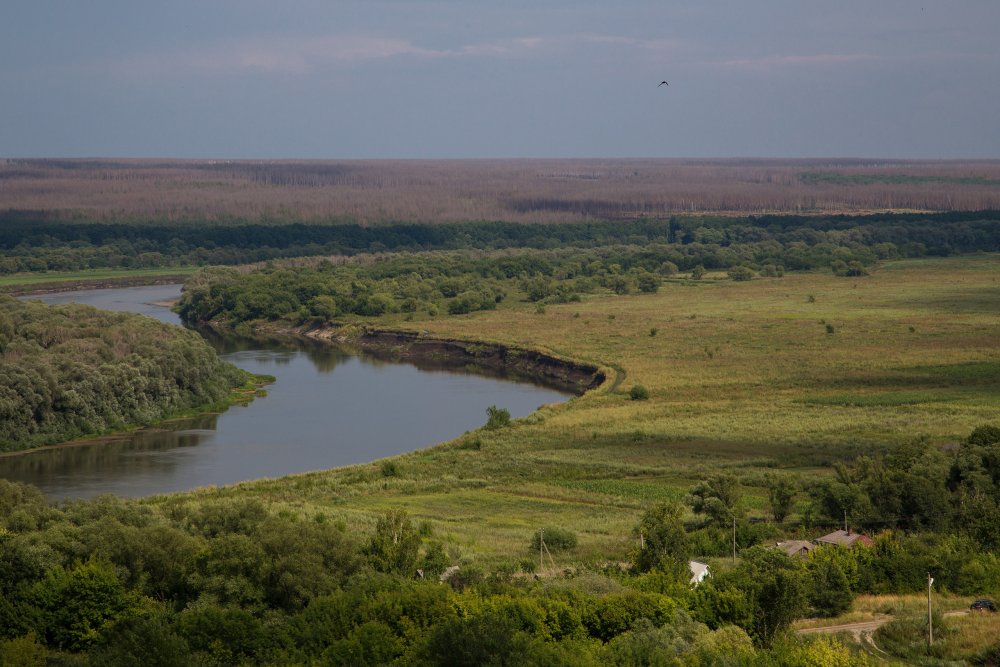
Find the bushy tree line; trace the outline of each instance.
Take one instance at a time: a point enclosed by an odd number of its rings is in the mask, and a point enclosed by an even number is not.
[[[645,246],[605,246],[598,248],[550,250],[512,250],[489,253],[458,251],[412,255],[384,255],[374,261],[332,262],[324,260],[309,266],[296,267],[267,265],[247,272],[217,267],[204,270],[186,282],[179,308],[182,317],[189,322],[223,320],[233,323],[255,320],[328,321],[348,315],[375,317],[388,313],[462,314],[494,308],[511,293],[520,293],[531,302],[560,303],[578,301],[582,295],[600,289],[622,294],[657,292],[664,278],[689,270],[694,278],[702,276],[706,267],[739,265],[748,278],[752,271],[747,265],[760,267],[767,276],[781,248],[727,247],[696,245],[682,246],[656,244]],[[874,262],[877,258],[867,248],[816,246],[808,263],[829,266],[833,261]]]
[[[847,513],[852,524],[873,531],[888,528],[958,534],[968,539],[982,551],[996,551],[1000,546],[1000,426],[984,425],[974,430],[954,451],[946,452],[929,443],[920,441],[898,446],[884,455],[862,456],[851,463],[837,465],[835,478],[815,482],[806,487],[811,499],[810,513],[813,519],[838,521]]]
[[[643,574],[586,572],[570,578],[517,577],[504,567],[490,574],[464,564],[445,584],[438,575],[460,556],[398,509],[379,516],[369,533],[355,536],[323,514],[303,516],[278,515],[256,500],[177,498],[155,505],[109,498],[52,506],[30,487],[0,480],[0,661],[5,664],[142,665],[256,665],[279,664],[381,665],[760,665],[863,664],[864,659],[836,641],[757,640],[737,623],[701,622],[709,597],[692,594],[681,576],[661,558]],[[765,605],[771,565],[754,560],[751,566],[762,589],[751,594]],[[661,512],[645,522],[649,525],[664,518]]]
[[[232,391],[252,380],[250,375],[220,360],[212,348],[195,333],[134,314],[104,312],[84,305],[47,306],[37,302],[24,302],[0,294],[0,450],[9,451],[153,423],[180,411],[215,404],[228,398]]]
[[[829,266],[830,260],[859,261],[863,266],[870,257],[945,255],[964,252],[1000,250],[1000,211],[848,216],[675,217],[667,219],[617,220],[575,224],[522,224],[499,222],[373,225],[339,224],[183,223],[97,223],[54,220],[35,214],[8,211],[0,216],[0,273],[116,267],[142,268],[185,265],[238,264],[301,256],[428,250],[581,247],[660,244],[670,245],[678,257],[693,257],[688,268],[702,263],[706,268],[734,268],[745,262],[747,253],[763,258],[756,261],[797,270]]]

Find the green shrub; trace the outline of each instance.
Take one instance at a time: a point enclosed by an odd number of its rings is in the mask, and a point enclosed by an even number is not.
[[[631,400],[647,400],[650,395],[648,390],[645,386],[637,384],[631,387],[629,394]]]
[[[492,405],[488,407],[486,411],[488,416],[487,422],[484,428],[491,430],[496,430],[510,426],[511,416],[509,410]]]
[[[537,551],[541,546],[542,539],[546,547],[551,552],[570,550],[577,546],[577,536],[574,531],[557,527],[550,526],[536,531],[532,537],[531,546],[532,550]]]
[[[748,266],[738,266],[730,269],[727,274],[731,280],[738,281],[747,281],[753,279],[754,273]]]

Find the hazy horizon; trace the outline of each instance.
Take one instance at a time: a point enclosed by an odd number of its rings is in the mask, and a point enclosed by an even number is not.
[[[11,158],[312,159],[783,159],[988,160],[1000,158],[996,111],[1000,106],[1000,4],[992,0],[887,0],[877,3],[850,0],[823,7],[787,0],[754,3],[714,0],[694,4],[664,0],[513,2],[500,7],[483,1],[425,0],[295,0],[280,5],[259,0],[184,0],[150,6],[117,0],[35,2],[12,0],[0,8],[0,85],[6,93],[0,109],[0,154]]]

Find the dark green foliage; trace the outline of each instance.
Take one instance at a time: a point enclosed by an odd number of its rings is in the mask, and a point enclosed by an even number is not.
[[[210,346],[196,333],[133,314],[105,312],[83,305],[46,306],[36,302],[22,302],[0,294],[0,450],[9,451],[153,423],[178,412],[211,405],[227,399],[233,389],[247,383],[252,376],[220,360]]]
[[[833,558],[819,557],[809,566],[809,602],[815,615],[829,617],[837,616],[849,610],[852,604],[854,595],[847,577],[839,562]],[[825,551],[840,550],[839,546]]]
[[[536,552],[541,548],[541,541],[544,540],[545,547],[550,551],[563,551],[573,549],[577,546],[577,536],[574,531],[554,526],[549,526],[533,534],[531,542],[531,549]]]
[[[496,405],[488,407],[486,411],[488,418],[484,428],[488,430],[496,430],[508,427],[511,421],[510,411],[504,408],[498,408]]]
[[[40,643],[34,632],[15,639],[5,640],[0,639],[0,664],[11,667],[47,667],[47,657],[49,653],[44,644]]]
[[[445,551],[444,546],[439,542],[435,541],[428,544],[424,554],[420,561],[420,568],[425,577],[432,578],[439,576],[451,565],[451,559]]]
[[[530,635],[520,629],[517,619],[498,613],[464,619],[453,619],[436,628],[430,639],[427,649],[427,657],[431,665],[446,665],[450,667],[512,666],[526,663],[530,647]]]
[[[99,644],[90,654],[90,664],[96,667],[131,667],[137,665],[152,667],[179,667],[192,663],[192,657],[186,640],[176,632],[167,613],[159,610],[123,618],[112,626],[103,635]]]
[[[44,578],[33,586],[31,594],[40,612],[39,626],[48,644],[68,651],[80,651],[93,645],[103,631],[135,610],[137,600],[127,592],[110,564],[102,561],[93,560],[67,570],[61,568],[49,571]]]
[[[937,590],[980,596],[1000,591],[1000,558],[994,549],[1000,530],[996,476],[1000,428],[982,425],[954,451],[916,441],[836,467],[836,477],[810,487],[817,517],[839,524],[843,507],[872,531],[890,525],[906,529],[876,534],[871,548],[826,548],[800,560],[750,544],[774,538],[772,525],[737,520],[740,563],[713,565],[713,576],[692,589],[687,585],[689,554],[729,556],[732,513],[740,509],[741,479],[716,475],[691,490],[704,516],[728,517],[688,533],[678,504],[651,507],[634,531],[634,568],[649,574],[617,573],[595,585],[585,569],[577,577],[517,577],[510,566],[465,565],[443,586],[436,577],[452,560],[425,522],[418,529],[402,510],[377,517],[374,535],[362,546],[330,520],[316,520],[312,509],[299,516],[282,500],[280,513],[260,500],[242,500],[222,492],[207,497],[185,496],[151,502],[107,498],[52,505],[29,487],[0,480],[0,657],[4,664],[182,665],[217,664],[441,664],[591,665],[602,664],[818,664],[832,654],[843,663],[865,664],[839,644],[782,637],[792,619],[807,614],[833,615],[848,609],[855,594],[923,592],[930,571]],[[886,629],[884,648],[906,652],[923,646],[920,624]],[[544,537],[549,548],[574,542],[576,534],[547,526]],[[788,496],[790,477],[765,477],[764,487]]]
[[[659,625],[648,619],[639,619],[628,632],[619,635],[610,641],[605,648],[606,664],[624,667],[639,665],[674,665],[678,664],[729,665],[735,666],[748,664],[754,653],[750,640],[745,634],[731,627],[721,633],[709,633],[704,625],[692,620],[687,613],[677,610],[669,622]]]
[[[1000,560],[977,552],[970,539],[880,536],[872,549],[823,551],[833,560],[791,561],[774,552],[747,550],[736,570],[720,573],[691,591],[687,584],[686,538],[678,505],[652,508],[637,531],[647,545],[636,565],[652,564],[653,574],[608,579],[599,593],[571,578],[539,582],[511,577],[511,567],[492,572],[464,565],[446,587],[435,579],[449,561],[440,542],[427,542],[421,557],[420,539],[432,533],[416,529],[401,510],[379,517],[373,538],[362,547],[331,523],[275,514],[265,504],[225,498],[206,500],[184,497],[151,505],[108,498],[53,506],[17,485],[0,486],[0,498],[21,498],[37,523],[22,534],[0,533],[0,654],[14,664],[36,664],[60,651],[61,664],[125,665],[250,664],[506,664],[518,665],[703,664],[768,664],[769,652],[754,652],[745,633],[725,625],[736,623],[762,644],[810,601],[817,609],[827,605],[833,583],[846,579],[861,592],[895,571],[899,588],[918,586],[933,562],[941,587],[972,587],[1000,581]],[[686,600],[698,619],[717,629],[714,633],[682,612]],[[799,645],[775,649],[784,656],[805,650]],[[547,543],[556,544],[559,530],[546,528]],[[425,580],[417,579],[414,565],[425,569]],[[835,565],[843,576],[824,574]]]
[[[754,276],[754,272],[749,266],[741,265],[732,268],[728,270],[727,274],[729,278],[735,281],[746,281],[751,280]]]
[[[848,262],[838,259],[831,262],[831,269],[835,275],[843,277],[853,277],[868,276],[869,274],[866,268],[860,261],[854,260]]]
[[[913,226],[892,226],[893,218],[804,218],[792,217],[736,220],[726,218],[678,222],[670,243],[663,226],[652,222],[622,223],[622,229],[603,224],[570,226],[478,224],[433,227],[409,226],[403,236],[393,236],[387,244],[373,239],[392,227],[378,227],[356,232],[364,238],[347,253],[368,252],[369,244],[408,249],[449,249],[445,252],[381,257],[376,261],[310,262],[307,267],[285,268],[268,264],[248,273],[219,268],[207,269],[188,281],[179,311],[188,322],[222,320],[234,326],[244,321],[284,319],[298,323],[323,322],[354,316],[377,317],[391,313],[442,312],[457,315],[491,309],[514,291],[539,304],[572,302],[600,288],[622,295],[657,291],[663,276],[683,269],[698,281],[710,270],[728,270],[735,280],[750,279],[758,269],[765,276],[781,276],[785,270],[805,270],[830,265],[841,276],[862,276],[879,259],[895,256],[898,244],[885,239],[909,237]],[[935,224],[954,223],[954,239],[937,228],[918,254],[949,254],[957,247],[965,250],[1000,249],[1000,233],[989,214],[970,214],[973,220],[935,219]],[[444,228],[463,229],[462,243],[449,243]],[[400,239],[412,233],[428,242],[408,244]],[[273,234],[285,234],[286,227],[272,227]],[[348,226],[339,226],[336,233],[349,235]],[[481,251],[455,250],[456,246],[475,247]],[[322,226],[311,226],[307,233],[318,233]],[[531,237],[521,236],[530,228]]]
[[[650,394],[648,390],[645,386],[637,384],[632,386],[629,392],[629,396],[631,400],[648,400]]]
[[[656,570],[662,571],[678,581],[687,581],[689,577],[688,563],[690,555],[688,538],[681,520],[682,508],[680,504],[675,502],[665,502],[654,506],[644,514],[634,532],[640,540],[640,544],[632,559],[636,569],[641,572]]]
[[[251,613],[237,607],[222,606],[206,601],[189,606],[175,617],[178,634],[185,638],[191,651],[201,660],[217,664],[237,664],[263,652],[268,639],[263,623]]]
[[[797,483],[787,476],[780,476],[772,473],[768,476],[766,481],[768,493],[768,498],[772,516],[776,522],[781,523],[788,515],[792,507],[798,488]]]
[[[392,510],[379,517],[374,534],[366,547],[366,552],[369,562],[376,571],[414,576],[418,552],[420,544],[420,538],[405,510]]]
[[[640,292],[647,293],[653,293],[657,292],[661,284],[661,279],[659,274],[647,270],[643,268],[639,268],[634,271],[636,284]]]
[[[982,425],[974,429],[966,441],[967,445],[979,447],[988,447],[1000,444],[1000,426],[990,425]]]
[[[689,505],[696,514],[704,515],[707,522],[719,526],[731,525],[733,519],[742,516],[742,509],[739,504],[742,497],[741,485],[738,478],[730,473],[711,475],[708,479],[693,486],[685,497],[685,503]]]
[[[995,251],[1000,249],[995,210],[922,214],[829,215],[811,216],[780,215],[737,218],[693,216],[688,218],[601,221],[575,225],[486,222],[368,225],[344,224],[233,224],[225,221],[199,220],[183,223],[146,222],[142,224],[60,221],[57,214],[8,211],[0,216],[0,273],[114,267],[243,264],[285,257],[355,254],[390,250],[401,251],[502,248],[590,247],[615,244],[666,245],[674,254],[647,269],[654,272],[669,262],[686,271],[698,263],[714,269],[744,264],[741,253],[748,251],[755,262],[781,264],[793,270],[829,266],[833,259],[868,263],[876,257],[944,255],[956,252]],[[530,266],[515,267],[532,272]]]
[[[730,609],[737,617],[741,616],[745,625],[741,625],[759,645],[768,646],[776,636],[790,626],[791,622],[804,614],[807,604],[807,586],[799,564],[780,551],[755,547],[743,552],[742,559],[737,569],[702,584],[699,588],[705,588],[707,598],[713,590],[718,594],[729,592],[733,599]],[[703,618],[712,628],[715,623],[725,623],[728,619],[721,615],[714,618]],[[717,612],[728,607],[718,602],[707,607]]]
[[[670,620],[678,606],[677,602],[668,597],[653,593],[647,593],[636,591],[629,591],[622,593],[615,593],[604,595],[590,605],[583,614],[582,621],[589,635],[604,642],[608,641],[631,629],[641,619],[647,619],[658,625]]]

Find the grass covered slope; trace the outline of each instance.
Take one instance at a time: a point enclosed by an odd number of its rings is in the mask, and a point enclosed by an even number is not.
[[[574,559],[622,557],[633,545],[632,530],[641,512],[656,500],[681,499],[691,485],[716,471],[738,472],[755,516],[765,515],[764,471],[827,475],[833,463],[921,438],[942,446],[960,441],[977,425],[1000,420],[1000,288],[1000,260],[994,255],[885,263],[865,278],[813,273],[735,282],[712,274],[701,280],[670,279],[656,293],[621,296],[605,291],[583,296],[580,302],[539,306],[514,291],[495,310],[406,321],[403,313],[372,320],[376,326],[407,328],[434,337],[493,341],[536,349],[617,369],[622,380],[561,405],[547,406],[505,429],[478,431],[431,449],[398,457],[392,467],[376,464],[248,484],[215,493],[258,496],[289,505],[304,513],[332,513],[366,529],[377,513],[401,507],[439,527],[466,555],[498,562],[526,558],[530,536],[539,526],[558,525],[580,532]],[[649,399],[632,401],[629,390],[636,384],[647,388]]]
[[[218,403],[228,398],[234,389],[251,381],[252,376],[219,359],[210,346],[194,332],[132,314],[112,313],[81,305],[47,306],[37,302],[23,302],[0,294],[0,451],[12,451],[154,423],[179,412]]]

